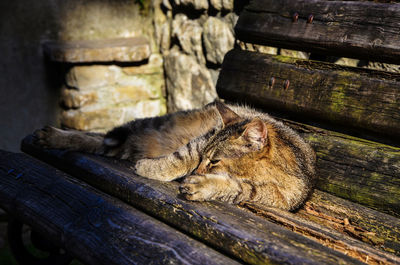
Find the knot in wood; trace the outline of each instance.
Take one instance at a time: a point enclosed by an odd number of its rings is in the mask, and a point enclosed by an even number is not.
[[[295,12],[292,17],[292,22],[297,22],[298,20],[299,14],[296,12]]]
[[[310,14],[307,19],[307,23],[311,24],[313,21],[313,16],[314,15]]]
[[[269,81],[269,86],[272,88],[274,86],[275,82],[275,78],[273,77],[271,77]]]
[[[287,80],[284,82],[284,89],[287,90],[289,88],[290,82],[291,81]]]

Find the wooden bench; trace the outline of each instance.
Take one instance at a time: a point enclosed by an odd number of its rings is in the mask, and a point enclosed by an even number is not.
[[[71,255],[88,264],[184,264],[233,264],[238,263],[261,264],[279,263],[298,264],[400,264],[400,152],[399,143],[400,111],[399,74],[336,65],[331,63],[305,60],[246,51],[236,48],[226,55],[216,88],[221,98],[231,101],[247,102],[275,115],[294,128],[313,145],[317,153],[319,180],[316,191],[300,210],[292,213],[252,204],[235,206],[218,202],[189,202],[178,196],[178,182],[166,183],[142,178],[134,174],[131,165],[125,162],[97,156],[61,150],[44,150],[33,144],[33,136],[29,136],[22,141],[22,150],[29,155],[0,152],[0,206],[55,245],[64,249]],[[370,2],[332,1],[314,0],[292,1],[257,0],[250,2],[241,15],[236,27],[237,37],[243,42],[304,50],[321,54],[348,56],[369,60],[400,63],[400,4],[385,4]]]

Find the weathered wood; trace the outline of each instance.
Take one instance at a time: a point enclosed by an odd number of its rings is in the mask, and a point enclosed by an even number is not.
[[[44,43],[44,50],[49,59],[58,62],[77,63],[108,62],[118,61],[119,62],[139,62],[149,58],[151,51],[150,45],[147,38],[139,36],[140,37],[96,40],[59,41],[51,41]]]
[[[381,251],[377,251],[376,249],[361,242],[349,236],[327,227],[321,225],[295,214],[280,209],[267,207],[260,205],[249,203],[244,205],[245,208],[249,209],[253,212],[264,217],[273,222],[289,229],[295,232],[305,236],[322,244],[346,253],[348,255],[370,264],[387,264],[391,263],[396,264],[400,262],[400,257],[396,257],[388,254],[384,257]],[[343,227],[349,231],[352,231],[358,228],[348,222]]]
[[[316,190],[310,199],[297,213],[298,216],[302,216],[308,220],[318,223],[336,230],[340,232],[351,236],[373,245],[378,246],[386,251],[400,256],[400,219],[394,217],[368,208],[337,197],[321,191]]]
[[[33,227],[36,231],[44,235],[57,245],[62,247],[87,264],[213,264],[239,264],[233,260],[221,254],[122,202],[98,191],[39,161],[24,154],[17,154],[0,151],[0,206]]]
[[[237,37],[241,40],[253,43],[292,49],[322,53],[376,61],[382,61],[394,63],[400,63],[400,4],[396,3],[392,4],[376,3],[369,1],[336,1],[314,0],[284,0],[280,1],[270,0],[257,0],[250,3],[241,14],[235,29]]]
[[[391,73],[357,68],[345,67],[329,63],[325,63],[280,56],[274,56],[246,51],[232,50],[225,57],[217,85],[217,91],[222,98],[246,100],[251,103],[285,112],[302,117],[310,117],[352,128],[356,128],[386,136],[400,137],[400,96],[398,92],[400,85],[400,74]],[[270,82],[273,77],[274,82]]]
[[[143,178],[134,175],[128,164],[118,161],[96,156],[56,150],[44,150],[32,144],[32,136],[24,140],[22,147],[23,150],[48,162],[75,176],[78,176],[88,183],[133,205],[138,208],[183,231],[230,255],[247,263],[256,264],[264,264],[272,262],[294,264],[322,264],[359,263],[359,261],[321,245],[314,241],[294,233],[254,215],[249,214],[234,206],[216,202],[206,202],[202,203],[186,201],[178,196],[178,183],[172,182],[161,182]],[[380,258],[387,258],[384,254]]]
[[[321,129],[287,120],[282,120],[288,125],[299,132],[304,138],[310,142],[317,155],[317,170],[320,177],[316,187],[322,190],[367,206],[400,218],[400,148],[390,146],[354,137],[331,131]]]
[[[329,234],[332,233],[331,229],[335,230],[334,234],[338,232],[351,237],[400,256],[400,219],[394,217],[368,208],[337,197],[316,189],[310,199],[293,215],[289,213],[285,214],[278,210],[270,209],[264,210],[264,206],[248,204],[244,206],[274,222],[284,226],[298,233],[303,234],[315,240],[323,241],[329,244],[333,244],[332,247],[347,248],[347,251],[351,251],[351,246],[357,246],[357,244],[350,243],[350,245],[346,247],[349,241],[343,241],[332,238]],[[315,223],[322,225],[324,228],[314,227]],[[303,222],[302,218],[307,220]]]

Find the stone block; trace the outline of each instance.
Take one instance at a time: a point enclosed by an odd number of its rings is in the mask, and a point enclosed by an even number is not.
[[[303,59],[308,59],[309,57],[309,53],[301,51],[292,50],[286,49],[281,49],[280,51],[280,55],[296,58]]]
[[[134,75],[145,75],[162,74],[163,72],[163,62],[161,54],[154,54],[150,56],[148,63],[140,66],[133,66],[121,67],[114,65],[80,65],[72,67],[66,75],[66,84],[71,87],[81,90],[88,90],[102,88],[100,87],[124,83],[134,84],[139,79]],[[159,79],[159,75],[154,76]]]
[[[88,90],[98,88],[100,87],[117,83],[122,74],[120,67],[113,65],[110,66],[106,65],[79,65],[71,68],[66,76],[66,84],[71,87],[81,90]]]
[[[123,74],[129,75],[148,74],[152,74],[163,73],[163,59],[161,54],[153,53],[149,58],[148,63],[138,66],[129,66],[121,67]]]
[[[242,50],[253,51],[257,52],[262,53],[273,55],[277,55],[278,53],[278,48],[274,47],[259,45],[248,43],[242,42],[244,41],[237,40],[237,46]]]
[[[65,87],[63,87],[61,93],[61,101],[62,105],[68,108],[78,108],[82,106],[95,103],[99,101],[98,98],[99,98],[98,94],[100,94],[98,92],[94,90],[84,91],[79,91],[75,89],[69,89]]]
[[[235,13],[231,12],[233,13],[229,13],[221,19],[223,20],[223,21],[227,23],[230,27],[231,32],[234,34],[234,29],[238,20],[239,16]]]
[[[338,59],[335,63],[336,64],[347,66],[356,67],[358,66],[359,61],[358,59],[354,59],[342,57]]]
[[[180,6],[184,6],[192,8],[196,10],[208,10],[209,6],[208,0],[174,0],[175,5]]]
[[[130,101],[136,101],[162,98],[165,84],[163,77],[163,74],[154,74],[152,75],[139,75],[131,76],[124,81],[120,79],[121,83],[110,86],[104,86],[97,89],[87,90],[80,90],[63,88],[61,98],[64,106],[71,108],[76,108],[96,104],[115,104]]]
[[[90,40],[68,41],[61,42],[53,41],[45,43],[44,48],[46,54],[51,60],[59,62],[77,63],[100,62],[111,62],[115,61],[124,62],[138,62],[149,58],[151,51],[148,39],[144,37],[135,37],[131,38],[106,39],[102,40]]]
[[[171,44],[171,26],[170,21],[166,21],[161,27],[160,46],[160,50],[163,55],[164,55],[169,51]]]
[[[162,0],[162,3],[165,8],[169,10],[172,10],[172,8],[171,4],[169,0]]]
[[[210,73],[212,81],[214,85],[215,88],[219,77],[219,76],[221,69],[208,69]]]
[[[232,0],[210,0],[210,4],[217,10],[219,11],[222,10],[232,11],[234,7],[234,1]]]
[[[214,100],[217,96],[217,95],[210,72],[205,66],[200,64],[192,57],[182,53],[175,46],[165,58],[165,68],[168,97],[168,112],[198,108]]]
[[[152,46],[152,49],[153,53],[158,52],[163,53],[162,46],[163,36],[165,28],[164,24],[165,25],[170,25],[172,19],[171,18],[172,14],[171,10],[167,10],[163,9],[163,7],[162,0],[152,0],[151,9],[152,13],[153,14],[148,16],[152,18],[152,22],[154,30],[153,38],[155,47],[153,48]]]
[[[181,47],[184,52],[195,57],[199,63],[204,64],[206,62],[203,54],[202,43],[202,37],[203,29],[197,21],[188,19],[186,15],[182,14],[177,14],[174,19],[172,23],[172,37],[177,38]]]
[[[229,25],[223,21],[217,18],[213,17],[209,17],[204,24],[203,29],[203,37],[207,60],[215,64],[222,64],[223,59],[226,53],[234,47],[234,36]]]
[[[76,110],[70,109],[72,110],[63,111],[61,115],[61,124],[67,127],[79,130],[103,132],[107,131],[116,126],[118,126],[135,119],[162,115],[166,113],[166,105],[164,99],[159,99],[155,100],[148,100],[137,102],[128,102],[124,104],[97,106],[93,107],[93,106],[84,107]]]

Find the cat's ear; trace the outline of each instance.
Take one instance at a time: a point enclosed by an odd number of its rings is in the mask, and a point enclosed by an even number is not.
[[[219,101],[215,101],[215,105],[222,119],[224,126],[228,125],[229,124],[240,120],[240,116],[238,115],[228,107],[224,104]]]
[[[244,127],[246,127],[242,135],[243,138],[250,143],[255,146],[260,147],[264,146],[267,139],[267,128],[265,124],[261,119],[255,118]]]

